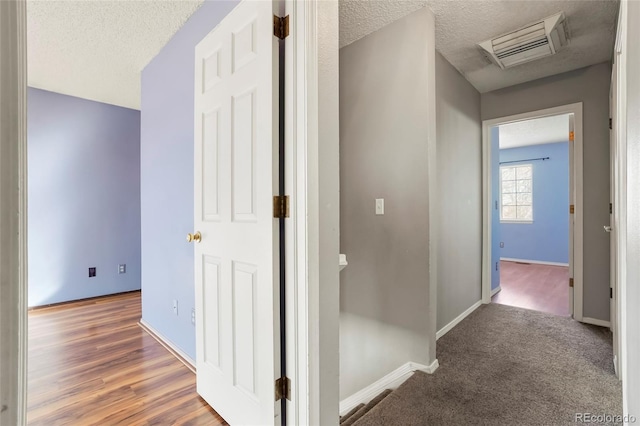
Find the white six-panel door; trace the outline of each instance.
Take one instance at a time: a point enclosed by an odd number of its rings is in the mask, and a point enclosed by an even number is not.
[[[272,1],[243,1],[209,34],[197,46],[195,52],[195,220],[195,231],[201,232],[201,242],[195,242],[196,342],[197,391],[229,424],[264,425],[279,422],[279,409],[274,398],[274,381],[279,376],[278,255],[277,221],[273,219],[272,202],[277,190],[277,125],[277,63],[274,59],[277,43],[273,35]]]

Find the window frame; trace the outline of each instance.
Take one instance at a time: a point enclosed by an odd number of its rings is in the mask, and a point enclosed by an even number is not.
[[[534,186],[533,182],[534,168],[532,163],[521,163],[523,164],[505,165],[499,165],[499,211],[500,223],[529,224],[534,223],[534,212],[533,210],[534,202],[533,198]],[[529,166],[531,170],[531,219],[503,219],[503,193],[502,189],[503,185],[502,170],[505,168],[511,168],[515,169],[524,166]],[[518,192],[516,190],[515,194],[517,199]],[[517,178],[515,181],[517,186]],[[516,205],[516,212],[517,210],[517,203]]]

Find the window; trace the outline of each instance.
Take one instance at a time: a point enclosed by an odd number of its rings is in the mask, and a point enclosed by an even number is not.
[[[500,187],[501,221],[527,222],[533,222],[532,180],[533,166],[529,164],[528,165],[504,166],[500,166]]]

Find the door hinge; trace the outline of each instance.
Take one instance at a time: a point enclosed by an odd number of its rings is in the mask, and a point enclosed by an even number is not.
[[[574,214],[575,212],[575,207],[574,205],[570,205],[570,206],[569,210],[570,214]]]
[[[613,299],[613,289],[614,288],[610,287],[610,299]]]
[[[570,131],[569,134],[569,141],[574,141],[575,137],[574,131]]]
[[[275,15],[273,17],[274,32],[274,36],[275,36],[282,40],[286,38],[289,34],[289,15],[283,17],[279,17]]]
[[[273,196],[273,217],[280,219],[289,218],[289,196]]]
[[[612,130],[612,118],[609,118],[609,129]]]
[[[275,381],[275,400],[278,401],[284,398],[291,401],[291,383],[289,377],[281,377]]]
[[[612,203],[609,203],[609,213],[612,214],[613,212],[613,208]]]
[[[573,278],[569,278],[569,287],[573,288],[574,286],[574,280]]]

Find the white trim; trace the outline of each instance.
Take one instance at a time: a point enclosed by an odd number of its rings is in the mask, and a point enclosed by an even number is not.
[[[615,351],[618,355],[614,362],[617,366],[617,373],[622,382],[623,415],[627,416],[638,413],[631,413],[630,401],[636,398],[632,391],[635,379],[629,372],[629,361],[638,355],[629,351],[630,325],[638,322],[629,319],[629,308],[635,305],[628,295],[628,283],[634,283],[635,268],[627,266],[635,264],[637,257],[632,254],[636,238],[632,233],[628,233],[628,229],[632,229],[634,221],[629,219],[634,215],[634,200],[637,200],[637,191],[634,191],[629,175],[636,172],[633,165],[637,163],[637,154],[633,148],[629,148],[638,137],[636,122],[637,115],[629,114],[629,108],[637,107],[637,95],[628,88],[628,81],[636,83],[638,74],[628,71],[634,67],[636,63],[627,61],[628,51],[637,49],[637,43],[628,34],[630,24],[635,22],[629,15],[630,1],[621,1],[619,10],[617,32],[613,65],[617,85],[612,101],[614,105],[613,126],[615,140],[616,160],[614,166],[614,174],[617,185],[614,197],[614,221],[612,225],[617,236],[616,247],[617,258],[615,264],[617,287],[613,290],[616,318],[612,317]]]
[[[196,363],[192,358],[173,343],[161,333],[142,319],[140,319],[138,325],[173,355],[195,374],[196,370]]]
[[[285,192],[290,195],[293,201],[290,207],[290,221],[285,221],[286,273],[287,284],[285,297],[286,327],[286,346],[285,353],[287,364],[287,376],[291,381],[291,400],[286,403],[286,417],[292,424],[302,424],[307,422],[308,411],[307,362],[306,326],[307,316],[306,306],[307,282],[299,273],[301,258],[305,259],[306,254],[305,247],[305,233],[299,229],[298,215],[300,211],[304,212],[305,198],[303,181],[299,181],[297,173],[304,169],[303,165],[299,165],[300,151],[304,152],[305,135],[297,133],[302,127],[299,110],[304,113],[303,99],[300,81],[304,82],[304,63],[301,59],[299,46],[304,44],[304,30],[306,23],[301,14],[305,12],[306,5],[290,0],[285,0],[283,6],[285,10],[280,10],[280,16],[291,16],[290,36],[285,42],[285,103],[284,107],[285,121]]]
[[[491,198],[491,139],[490,128],[494,126],[543,117],[553,116],[563,114],[573,114],[574,132],[574,137],[572,161],[572,185],[570,189],[575,207],[573,230],[573,244],[570,248],[570,258],[574,259],[569,271],[574,280],[573,294],[570,298],[573,308],[573,318],[580,321],[583,315],[583,188],[583,130],[582,119],[583,106],[580,102],[572,104],[549,108],[525,113],[483,121],[482,128],[483,144],[482,148],[483,158],[483,174],[482,178],[483,192],[483,239],[482,270],[482,297],[483,303],[491,303],[491,224],[493,205]]]
[[[608,328],[612,327],[610,321],[608,321],[587,317],[583,317],[581,321],[582,322],[588,324],[604,327]]]
[[[501,291],[501,286],[499,286],[497,287],[491,291],[491,295],[492,297],[496,294]]]
[[[511,258],[500,257],[500,260],[503,261],[514,262],[523,263],[538,264],[542,265],[559,266],[568,267],[569,263],[544,261],[534,260],[525,259]]]
[[[618,168],[615,172],[618,178],[617,198],[613,201],[618,203],[614,208],[617,213],[617,223],[612,224],[617,227],[617,262],[616,266],[617,282],[617,287],[614,291],[615,302],[617,306],[616,330],[618,341],[617,359],[618,375],[622,382],[623,415],[629,415],[629,383],[630,379],[627,375],[629,357],[627,335],[627,285],[628,281],[627,272],[627,220],[628,216],[627,203],[628,185],[627,156],[627,118],[627,108],[628,98],[627,87],[628,13],[628,1],[620,1],[614,59],[614,70],[617,74],[617,89],[614,94],[615,108],[615,121],[614,125],[618,160]]]
[[[340,416],[344,415],[360,404],[366,404],[387,389],[395,390],[403,383],[412,376],[415,371],[422,371],[429,374],[433,374],[439,366],[437,358],[431,365],[427,366],[418,363],[408,362],[375,382],[341,401],[340,404]]]
[[[24,393],[18,393],[18,424],[26,423],[27,416],[28,354],[28,212],[28,166],[27,143],[27,87],[28,83],[27,70],[27,20],[26,1],[20,0],[17,5],[18,47],[18,77],[19,81],[18,88],[19,92],[18,103],[19,112],[18,131],[18,139],[19,159],[18,163],[20,192],[19,199],[19,273],[18,282],[20,287],[18,293],[19,304],[18,308],[19,314],[19,339],[18,346],[19,360],[18,368],[19,386],[24,386]]]
[[[0,1],[0,55],[3,59],[0,63],[0,136],[1,155],[0,160],[0,202],[2,218],[0,237],[0,262],[2,266],[2,280],[0,284],[0,369],[0,406],[0,424],[26,424],[27,390],[27,336],[28,332],[27,319],[27,270],[27,174],[26,103],[27,71],[26,0]]]
[[[436,334],[436,340],[440,339],[443,336],[457,325],[469,315],[473,312],[479,307],[483,304],[481,300],[474,304],[449,323],[439,330]],[[498,289],[499,291],[499,286]]]
[[[293,201],[290,207],[290,221],[285,221],[286,271],[287,281],[292,284],[286,286],[286,347],[287,375],[291,381],[291,401],[286,403],[287,419],[294,424],[303,424],[308,423],[309,398],[308,393],[308,371],[307,310],[306,300],[308,292],[306,276],[306,242],[305,221],[297,219],[301,213],[304,219],[306,201],[304,168],[306,139],[304,115],[306,111],[304,92],[305,73],[304,51],[306,22],[304,16],[308,4],[291,0],[285,0],[284,5],[285,11],[281,16],[291,15],[290,37],[285,43],[285,153],[285,192],[291,196]]]
[[[339,256],[339,116],[338,81],[338,2],[312,1],[295,1],[296,8],[292,18],[294,30],[294,74],[292,116],[295,150],[292,154],[294,166],[291,199],[295,211],[292,221],[295,232],[295,257],[292,262],[295,266],[296,312],[297,317],[296,344],[297,383],[292,383],[292,392],[298,396],[297,418],[287,417],[291,424],[337,424],[339,407],[339,267],[336,260]]]

